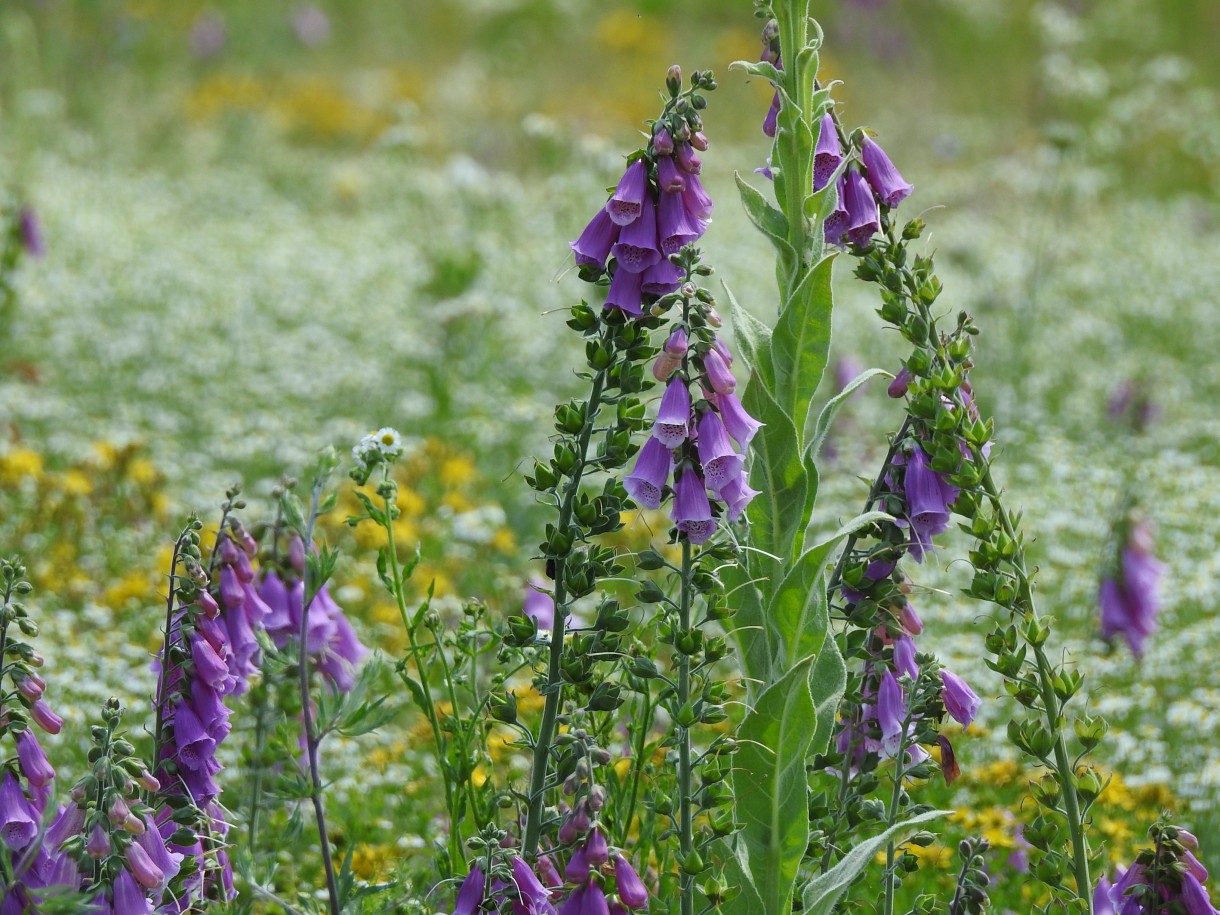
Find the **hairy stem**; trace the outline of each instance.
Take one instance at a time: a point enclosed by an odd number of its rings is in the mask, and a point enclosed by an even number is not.
[[[686,860],[694,852],[693,821],[691,742],[690,727],[679,725],[679,755],[678,788],[680,810],[679,827],[682,872],[680,879],[680,915],[693,915],[695,886],[693,875],[686,870]],[[693,595],[691,545],[687,539],[682,542],[682,562],[679,633],[685,633],[691,626],[691,607]],[[691,664],[689,655],[682,651],[679,655],[678,686],[678,708],[685,710],[690,702]]]

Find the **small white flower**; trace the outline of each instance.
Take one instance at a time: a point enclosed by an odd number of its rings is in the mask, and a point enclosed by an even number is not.
[[[386,459],[398,458],[403,452],[403,447],[401,435],[397,430],[387,426],[380,429],[372,436],[375,441],[375,446]]]

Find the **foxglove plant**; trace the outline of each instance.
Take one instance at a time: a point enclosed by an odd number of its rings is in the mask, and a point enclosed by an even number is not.
[[[18,305],[14,276],[22,257],[40,259],[45,256],[47,248],[41,222],[36,210],[29,205],[5,205],[0,201],[0,337],[10,334]]]

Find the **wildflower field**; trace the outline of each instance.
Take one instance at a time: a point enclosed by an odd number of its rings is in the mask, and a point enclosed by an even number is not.
[[[0,5],[0,781],[0,914],[89,912],[723,913],[829,912],[1213,912],[1206,871],[1220,865],[1220,437],[1220,60],[1213,51],[1220,10],[1209,0],[832,0],[808,5],[787,0],[474,0],[318,2],[12,0]]]

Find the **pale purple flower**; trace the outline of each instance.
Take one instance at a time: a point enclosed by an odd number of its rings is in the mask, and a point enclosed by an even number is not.
[[[893,643],[893,650],[894,666],[897,672],[913,679],[917,678],[919,674],[919,667],[915,659],[916,651],[914,641],[909,637],[904,635],[895,639]]]
[[[706,351],[703,357],[703,365],[707,374],[709,385],[715,393],[722,395],[732,394],[736,387],[736,380],[726,362],[718,351],[714,348]]]
[[[35,258],[40,258],[46,255],[46,244],[40,221],[35,210],[30,207],[23,207],[20,211],[18,218],[18,233],[21,245],[26,254]]]
[[[621,228],[614,223],[606,208],[598,211],[577,240],[569,243],[578,266],[588,266],[603,269],[613,246],[618,240]]]
[[[684,328],[678,327],[671,333],[663,347],[664,351],[672,355],[682,356],[686,354],[688,350],[688,337]]]
[[[815,148],[814,169],[814,191],[824,188],[842,161],[842,150],[833,116],[828,112],[822,119],[817,143]]]
[[[15,735],[18,758],[21,770],[28,782],[34,787],[46,787],[55,777],[55,770],[50,764],[42,747],[33,732],[27,729]]]
[[[647,164],[643,158],[639,158],[629,165],[621,179],[613,195],[606,205],[606,211],[613,222],[621,227],[633,222],[641,215],[643,202],[648,193]]]
[[[657,163],[657,180],[658,188],[661,193],[680,193],[684,191],[687,185],[687,176],[682,172],[673,156],[658,156]]]
[[[886,670],[878,690],[877,716],[881,732],[881,744],[880,749],[888,758],[897,754],[903,735],[903,725],[907,710],[903,690],[892,671]]]
[[[125,856],[129,869],[139,884],[149,890],[156,889],[162,886],[165,876],[162,870],[155,865],[142,845],[138,842],[133,842],[127,848]]]
[[[715,411],[708,410],[699,418],[698,427],[697,451],[705,476],[708,488],[717,493],[728,483],[740,477],[743,467],[744,459],[734,451],[723,422]]]
[[[670,450],[676,448],[688,437],[691,411],[691,397],[685,381],[682,377],[674,377],[668,384],[659,406],[657,418],[651,434]]]
[[[1181,900],[1188,915],[1216,915],[1217,909],[1212,905],[1207,890],[1203,887],[1201,881],[1193,874],[1188,872],[1182,877]]]
[[[688,175],[685,180],[685,187],[682,194],[684,204],[688,212],[694,219],[704,221],[710,219],[714,206],[713,202],[701,183],[698,177],[694,175]]]
[[[47,733],[55,735],[59,733],[62,727],[63,721],[61,717],[54,713],[44,700],[40,698],[32,703],[29,710],[31,717],[38,726]]]
[[[865,135],[861,151],[863,162],[867,172],[867,179],[878,199],[886,206],[891,208],[895,207],[912,192],[913,186],[905,181],[880,146],[869,137]]]
[[[609,860],[607,840],[599,827],[594,827],[588,837],[585,848],[590,866],[594,868],[599,868]]]
[[[730,522],[737,522],[742,512],[759,492],[749,486],[744,473],[740,473],[722,488],[718,496],[725,502]]]
[[[35,810],[25,796],[16,778],[9,771],[5,771],[0,786],[0,839],[8,848],[18,851],[27,847],[37,834],[38,826]]]
[[[522,611],[524,616],[535,621],[539,629],[551,631],[554,626],[554,617],[555,609],[554,598],[544,590],[546,583],[540,578],[534,577],[527,585]]]
[[[713,519],[704,481],[693,468],[687,466],[682,469],[677,480],[671,516],[679,531],[686,534],[690,543],[697,545],[706,541],[715,531],[716,523]]]
[[[947,712],[964,727],[969,726],[974,719],[981,705],[981,700],[964,680],[947,669],[940,670],[943,685],[942,698]]]
[[[100,825],[95,825],[90,832],[85,848],[88,856],[94,860],[100,860],[104,858],[110,853],[111,847],[109,838]]]
[[[942,475],[931,468],[921,447],[917,445],[907,460],[903,487],[908,519],[913,539],[909,546],[910,554],[918,562],[922,562],[924,553],[932,547],[932,538],[946,531],[949,526],[951,514],[950,507],[959,495],[959,490],[946,481]]]
[[[1142,657],[1145,641],[1156,629],[1161,605],[1160,586],[1165,567],[1153,554],[1152,529],[1147,521],[1141,520],[1131,524],[1128,530],[1127,540],[1120,553],[1117,574],[1109,576],[1103,580],[1100,591],[1101,626],[1103,638],[1109,640],[1120,633],[1127,642],[1136,658]]]
[[[690,218],[680,193],[662,192],[657,213],[657,225],[658,241],[662,255],[667,257],[678,252],[686,245],[697,241],[704,232],[704,226]]]
[[[698,175],[701,171],[701,161],[696,153],[690,143],[678,143],[674,157],[680,169],[688,175]]]
[[[658,125],[653,138],[653,149],[657,156],[668,156],[674,153],[675,145],[671,135],[667,129]]]
[[[640,450],[634,469],[623,481],[624,487],[633,501],[643,508],[654,509],[659,508],[663,490],[668,480],[672,465],[672,453],[668,446],[654,435],[649,437]]]
[[[847,237],[854,244],[861,247],[869,245],[873,236],[880,230],[880,217],[876,200],[858,171],[850,169],[845,177],[845,199],[843,203],[847,213]]]
[[[483,901],[485,886],[485,877],[483,871],[477,866],[473,866],[460,886],[454,910],[452,915],[476,915]]]
[[[656,224],[656,207],[650,196],[646,196],[641,205],[641,212],[639,217],[620,231],[618,242],[612,246],[611,252],[618,261],[619,268],[635,273],[641,273],[661,259],[661,253],[657,245]]]
[[[604,305],[605,308],[616,308],[626,314],[636,317],[642,316],[642,299],[644,278],[647,272],[632,272],[620,262],[613,275]]]
[[[530,912],[540,912],[550,906],[549,899],[550,893],[523,859],[518,856],[513,856],[511,863],[513,881],[522,901],[527,905]]]
[[[138,884],[136,880],[128,870],[122,869],[115,880],[113,886],[113,907],[109,910],[116,915],[150,915],[153,910],[145,892]]]
[[[835,209],[826,219],[824,223],[824,236],[827,244],[841,246],[843,238],[850,226],[848,213],[846,207],[846,178],[840,177],[837,186],[837,201]]]
[[[200,60],[206,60],[218,56],[224,49],[228,37],[224,15],[215,9],[205,9],[196,16],[188,36],[188,44],[193,55]]]
[[[764,424],[755,419],[746,411],[739,398],[733,393],[715,395],[714,402],[719,410],[726,429],[731,437],[745,450],[756,433]]]
[[[642,293],[655,296],[660,296],[668,294],[677,290],[684,278],[684,272],[667,258],[663,258],[640,274]]]
[[[614,867],[615,881],[619,898],[626,907],[634,909],[643,908],[648,905],[649,896],[646,888],[635,870],[627,859],[621,854],[615,854],[614,859]]]

